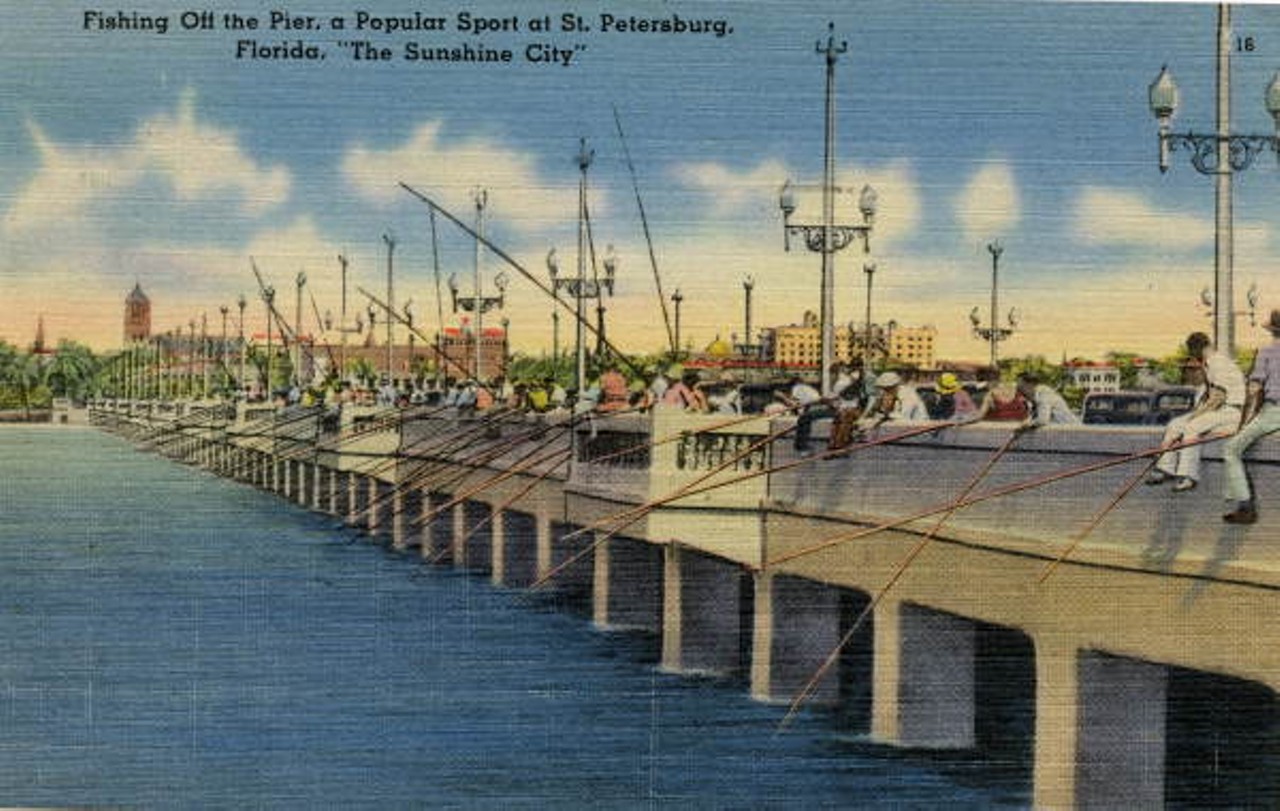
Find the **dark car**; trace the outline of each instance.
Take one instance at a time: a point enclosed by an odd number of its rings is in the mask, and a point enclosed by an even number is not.
[[[1172,418],[1191,411],[1195,406],[1198,394],[1196,389],[1185,385],[1146,391],[1092,392],[1086,395],[1082,407],[1082,420],[1085,424],[1102,425],[1166,425]]]

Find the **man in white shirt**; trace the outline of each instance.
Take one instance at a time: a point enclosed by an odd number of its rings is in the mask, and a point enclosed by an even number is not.
[[[1031,372],[1025,372],[1018,377],[1017,389],[1032,406],[1032,415],[1022,424],[1024,428],[1038,427],[1053,424],[1080,424],[1080,419],[1070,408],[1060,393],[1040,380],[1039,376]]]
[[[1206,391],[1195,409],[1170,421],[1166,429],[1162,445],[1167,447],[1180,442],[1198,439],[1210,433],[1233,434],[1238,429],[1246,392],[1246,385],[1243,373],[1231,358],[1211,347],[1209,337],[1200,331],[1188,336],[1185,343],[1189,358],[1203,362]],[[1196,488],[1199,476],[1201,446],[1197,444],[1168,451],[1161,455],[1156,465],[1145,482],[1154,486],[1174,478],[1174,492],[1185,492]]]

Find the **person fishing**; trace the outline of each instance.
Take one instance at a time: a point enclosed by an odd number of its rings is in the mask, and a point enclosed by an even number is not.
[[[1204,332],[1192,332],[1184,342],[1190,359],[1201,364],[1205,388],[1198,404],[1191,412],[1171,419],[1166,428],[1162,445],[1167,447],[1197,439],[1213,432],[1234,433],[1241,424],[1241,411],[1246,397],[1246,385],[1243,373],[1231,358],[1211,346],[1210,338]],[[1196,488],[1199,477],[1201,445],[1193,442],[1162,454],[1144,481],[1150,485],[1158,485],[1174,479],[1173,492],[1186,492]]]
[[[1243,461],[1244,454],[1262,437],[1280,430],[1280,310],[1272,310],[1269,320],[1264,326],[1273,336],[1273,342],[1259,350],[1248,378],[1246,395],[1240,429],[1225,445],[1223,452],[1224,484],[1224,496],[1230,508],[1222,517],[1225,522],[1233,524],[1254,524],[1258,518],[1256,503]]]

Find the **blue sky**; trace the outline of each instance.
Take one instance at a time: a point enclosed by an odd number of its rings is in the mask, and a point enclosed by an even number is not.
[[[248,262],[251,256],[282,292],[302,270],[321,309],[339,309],[339,251],[351,256],[351,283],[382,290],[385,270],[384,232],[396,234],[397,299],[412,295],[420,324],[437,325],[431,242],[425,208],[395,186],[404,180],[470,220],[472,188],[488,189],[487,234],[532,271],[543,275],[547,250],[555,245],[566,269],[574,266],[578,138],[597,151],[589,182],[597,249],[615,243],[622,267],[609,329],[624,350],[655,349],[664,335],[644,238],[613,117],[615,106],[627,131],[666,293],[683,291],[683,333],[697,345],[742,329],[742,278],[755,277],[755,324],[792,323],[818,304],[818,256],[784,251],[776,195],[785,178],[811,184],[821,180],[823,61],[813,48],[831,21],[849,48],[837,65],[839,183],[853,189],[874,184],[882,201],[869,258],[853,248],[837,256],[837,321],[862,320],[864,258],[876,261],[876,318],[937,326],[944,357],[983,358],[986,348],[968,334],[968,310],[989,300],[991,239],[1003,242],[1001,301],[1022,315],[1005,353],[1097,354],[1108,348],[1167,353],[1189,330],[1208,327],[1197,296],[1213,279],[1213,185],[1177,153],[1170,173],[1160,175],[1146,87],[1166,62],[1182,89],[1177,131],[1212,124],[1216,7],[1194,3],[867,2],[371,3],[313,2],[292,11],[353,22],[356,7],[378,14],[439,13],[451,30],[398,35],[326,30],[305,33],[180,30],[180,14],[189,4],[141,3],[125,11],[169,18],[169,32],[84,30],[82,3],[0,8],[0,240],[0,338],[26,344],[41,313],[51,336],[75,336],[102,348],[119,345],[123,298],[138,280],[153,299],[156,329],[171,329],[206,314],[215,332],[219,308],[248,293],[250,320],[263,320]],[[1236,181],[1237,296],[1256,282],[1264,310],[1280,304],[1280,274],[1275,272],[1280,170],[1268,154]],[[1246,5],[1234,8],[1234,33],[1255,38],[1254,50],[1233,55],[1236,130],[1272,133],[1261,95],[1280,61],[1280,6]],[[531,285],[516,278],[506,310],[516,348],[535,352],[550,345],[550,305]],[[469,43],[514,50],[511,65],[422,64],[399,58],[408,40],[432,47]],[[724,19],[729,35],[600,32],[602,13],[643,18]],[[274,43],[302,37],[326,50],[323,62],[236,60],[237,39]],[[470,281],[474,251],[468,237],[440,221],[441,271]],[[461,11],[484,17],[518,16],[522,31],[476,35],[456,31]],[[337,42],[365,38],[395,53],[387,63],[355,62]],[[582,14],[591,32],[529,32],[529,19]],[[568,68],[523,59],[530,43],[578,50]],[[1239,342],[1254,345],[1266,335],[1242,319]],[[269,14],[244,6],[219,8],[263,18]],[[497,258],[484,259],[486,279],[501,268]]]

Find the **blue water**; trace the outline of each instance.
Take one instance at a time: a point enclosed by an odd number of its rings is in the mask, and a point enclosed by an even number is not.
[[[595,633],[584,619],[450,568],[424,568],[414,556],[393,554],[324,519],[248,487],[144,454],[116,438],[89,429],[0,428],[0,805],[270,808],[667,808],[898,808],[1026,806],[1026,780],[1004,782],[966,758],[930,759],[873,746],[816,713],[805,714],[783,734],[774,734],[783,709],[750,701],[740,684],[659,673],[650,636]]]

